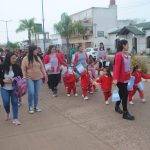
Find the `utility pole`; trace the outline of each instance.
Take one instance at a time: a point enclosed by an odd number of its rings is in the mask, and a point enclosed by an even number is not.
[[[7,40],[7,44],[9,42],[9,38],[8,29],[8,22],[11,22],[11,20],[0,20],[0,21],[5,23],[6,24],[6,28]]]
[[[46,48],[45,43],[45,24],[44,11],[44,4],[43,0],[42,1],[42,18],[43,26],[42,24],[43,30],[43,41],[44,49],[44,53],[46,50],[45,46]]]

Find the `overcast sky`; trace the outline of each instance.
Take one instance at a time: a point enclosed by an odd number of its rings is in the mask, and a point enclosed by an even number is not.
[[[36,22],[41,23],[42,18],[41,11],[41,0],[0,0],[1,7],[0,10],[0,20],[11,20],[8,25],[9,31],[9,37],[10,41],[19,41],[27,39],[27,35],[26,32],[17,34],[15,32],[16,29],[19,25],[19,20],[22,19],[28,19],[33,17],[36,18]],[[63,12],[67,12],[69,15],[88,8],[93,7],[108,7],[109,3],[110,0],[44,0],[45,21],[46,31],[50,32],[50,34],[53,34],[53,24],[59,21],[60,17],[60,16]],[[150,22],[150,0],[116,0],[116,1],[118,8],[118,19],[132,19],[136,18],[145,19]],[[2,22],[0,22],[0,43],[2,43],[6,42],[6,33],[5,24]]]

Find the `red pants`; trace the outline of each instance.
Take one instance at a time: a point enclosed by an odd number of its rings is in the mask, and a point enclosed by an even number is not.
[[[71,83],[67,83],[67,88],[68,86],[67,90],[67,94],[71,94],[71,91],[73,91],[73,94],[76,94],[76,87],[75,82]]]
[[[84,97],[87,96],[87,92],[92,92],[92,84],[91,84],[86,88],[87,87],[82,87],[82,94]]]
[[[109,92],[103,92],[105,101],[109,101],[108,100],[111,96],[112,95],[111,91],[107,91]]]
[[[140,98],[143,99],[144,99],[144,92],[139,90],[139,88],[134,88],[133,91],[129,91],[128,93],[129,97],[129,101],[130,101],[134,100],[132,99],[136,92],[138,91],[139,93]]]

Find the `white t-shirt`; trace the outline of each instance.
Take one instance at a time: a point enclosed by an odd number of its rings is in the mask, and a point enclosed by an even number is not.
[[[10,69],[7,75],[7,73],[4,74],[4,79],[9,80],[11,81],[11,77],[12,79],[14,77],[14,73],[12,69],[12,66],[10,66]],[[7,90],[13,90],[13,87],[11,82],[7,84],[4,84],[3,88]]]

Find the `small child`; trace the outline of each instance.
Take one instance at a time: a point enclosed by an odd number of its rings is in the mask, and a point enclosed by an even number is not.
[[[75,73],[71,67],[69,67],[65,73],[65,75],[63,79],[64,79],[65,86],[67,90],[67,95],[69,98],[72,90],[73,92],[73,93],[77,98],[78,94],[76,92],[76,79],[77,81]]]
[[[96,78],[96,73],[97,69],[95,65],[97,64],[93,61],[95,60],[91,61],[88,67],[89,72],[91,80],[91,84],[92,84],[92,80],[93,82]],[[96,86],[95,85],[91,85],[91,88],[93,87],[93,91],[96,92],[97,92]]]
[[[129,104],[133,105],[134,103],[133,104],[133,99],[132,99],[136,92],[137,91],[138,91],[141,99],[144,104],[146,101],[144,97],[144,93],[143,90],[141,90],[138,86],[141,81],[142,83],[142,78],[145,79],[150,79],[150,75],[146,74],[145,75],[142,71],[142,69],[140,65],[136,65],[133,69],[132,77],[133,75],[135,78],[134,86],[133,87],[133,91],[129,91]]]
[[[86,74],[85,74],[81,76],[80,85],[82,89],[82,98],[83,96],[84,100],[88,100],[87,92],[90,92],[91,94],[92,90],[90,78],[90,75],[88,70],[88,66],[87,69]]]
[[[103,70],[103,75],[96,80],[94,84],[101,84],[101,88],[103,92],[105,100],[105,104],[108,105],[109,105],[109,98],[111,97],[112,93],[111,94],[112,86],[113,79],[109,69],[105,68]]]

